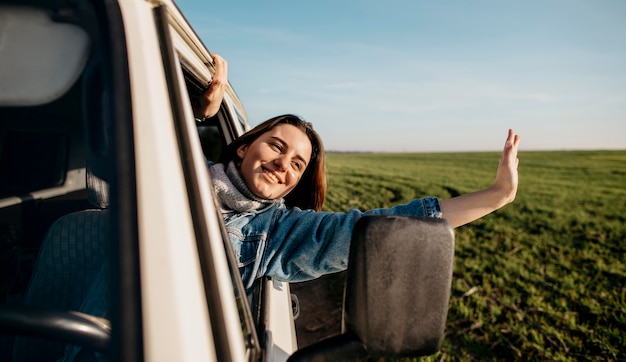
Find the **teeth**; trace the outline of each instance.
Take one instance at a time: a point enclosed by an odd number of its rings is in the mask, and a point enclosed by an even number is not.
[[[276,182],[279,182],[278,178],[273,174],[270,172],[266,170],[265,172],[270,178]]]

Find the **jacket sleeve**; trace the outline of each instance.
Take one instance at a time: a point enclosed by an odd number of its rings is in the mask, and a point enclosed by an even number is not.
[[[347,268],[348,258],[352,233],[355,222],[364,215],[401,215],[423,217],[441,218],[441,212],[438,199],[433,197],[420,198],[405,204],[386,209],[376,209],[364,212],[354,209],[344,213],[316,212],[312,210],[284,209],[277,213],[272,228],[268,237],[268,244],[260,264],[266,266],[266,270],[262,271],[263,275],[286,281],[303,281],[317,278],[325,274],[342,271]]]

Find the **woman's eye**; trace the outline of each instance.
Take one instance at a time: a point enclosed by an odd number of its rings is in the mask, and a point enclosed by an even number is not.
[[[302,164],[301,164],[298,162],[293,162],[294,168],[299,171],[302,169]]]
[[[277,151],[282,151],[282,146],[280,144],[276,143],[271,143],[270,146]]]

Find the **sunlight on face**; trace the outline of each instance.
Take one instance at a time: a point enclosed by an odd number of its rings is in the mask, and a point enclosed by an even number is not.
[[[277,199],[285,196],[296,187],[310,161],[312,153],[312,146],[306,134],[295,126],[287,124],[280,124],[262,135],[249,145],[242,145],[237,150],[237,154],[242,160],[240,171],[242,177],[250,189],[255,195],[267,199]]]

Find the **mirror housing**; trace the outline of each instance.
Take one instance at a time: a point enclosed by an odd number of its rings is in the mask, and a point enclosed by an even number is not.
[[[439,350],[443,337],[449,304],[454,258],[454,233],[447,221],[440,219],[385,215],[364,216],[356,223],[352,238],[344,302],[342,334],[303,348],[290,357],[289,361],[354,361],[379,357],[412,357],[434,354]]]

